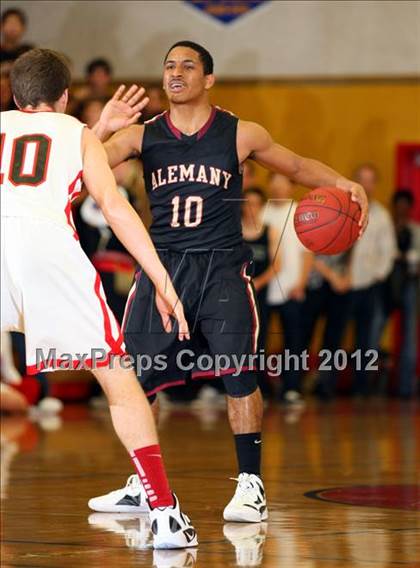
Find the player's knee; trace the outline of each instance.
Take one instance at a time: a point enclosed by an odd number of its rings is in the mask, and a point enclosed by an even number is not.
[[[257,372],[251,371],[246,371],[237,376],[230,375],[226,375],[223,377],[223,381],[226,391],[228,395],[234,398],[242,398],[248,396],[252,394],[256,391],[258,387],[257,376]]]

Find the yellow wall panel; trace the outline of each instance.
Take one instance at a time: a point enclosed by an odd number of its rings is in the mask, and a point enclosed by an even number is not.
[[[257,83],[247,82],[223,83],[217,84],[212,91],[212,101],[236,114],[241,118],[258,122],[267,128],[278,142],[301,154],[316,158],[327,163],[348,177],[358,163],[367,161],[375,163],[378,167],[381,175],[377,198],[386,205],[394,188],[394,157],[396,143],[420,140],[420,85],[413,81],[381,82],[357,82],[317,83],[312,82],[287,84],[266,81]],[[259,173],[259,182],[264,183],[265,177],[262,169]]]

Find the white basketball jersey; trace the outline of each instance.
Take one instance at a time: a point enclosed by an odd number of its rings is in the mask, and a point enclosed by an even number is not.
[[[82,162],[82,133],[84,125],[73,117],[61,113],[16,111],[1,112],[1,217],[28,217],[38,219],[48,219],[73,229],[71,213],[71,202],[81,190]]]

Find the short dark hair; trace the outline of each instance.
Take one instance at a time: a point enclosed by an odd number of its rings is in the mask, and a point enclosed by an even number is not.
[[[400,202],[402,201],[406,201],[411,208],[414,204],[414,198],[413,194],[411,190],[406,188],[398,188],[392,197],[392,201],[393,205],[395,205]]]
[[[201,62],[203,66],[204,75],[208,75],[213,74],[214,66],[213,59],[209,51],[199,44],[188,40],[184,40],[175,43],[171,47],[166,54],[164,61],[165,63],[169,54],[174,48],[179,47],[186,47],[191,49],[198,53]]]
[[[255,186],[247,189],[243,191],[243,195],[245,196],[250,194],[257,195],[258,195],[263,203],[266,203],[267,199],[266,195],[262,189],[259,187]]]
[[[23,27],[26,27],[27,23],[27,19],[25,13],[21,10],[17,8],[9,8],[11,9],[7,9],[2,13],[1,18],[1,24],[4,24],[7,19],[11,16],[13,16],[17,17],[20,21]]]
[[[91,61],[86,65],[85,72],[87,75],[91,75],[96,69],[101,68],[105,70],[105,71],[108,75],[112,75],[113,71],[112,65],[111,64],[107,59],[103,58],[96,58]]]
[[[65,57],[61,54],[51,50],[37,48],[26,52],[17,59],[12,67],[10,76],[11,80],[12,92],[19,107],[23,108],[29,105],[35,107],[42,103],[52,104],[59,100],[67,88],[69,88],[71,80],[71,74]]]

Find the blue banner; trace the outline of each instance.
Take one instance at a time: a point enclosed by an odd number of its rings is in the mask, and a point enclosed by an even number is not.
[[[189,4],[195,7],[209,16],[225,24],[229,24],[258,7],[270,0],[184,0]]]

